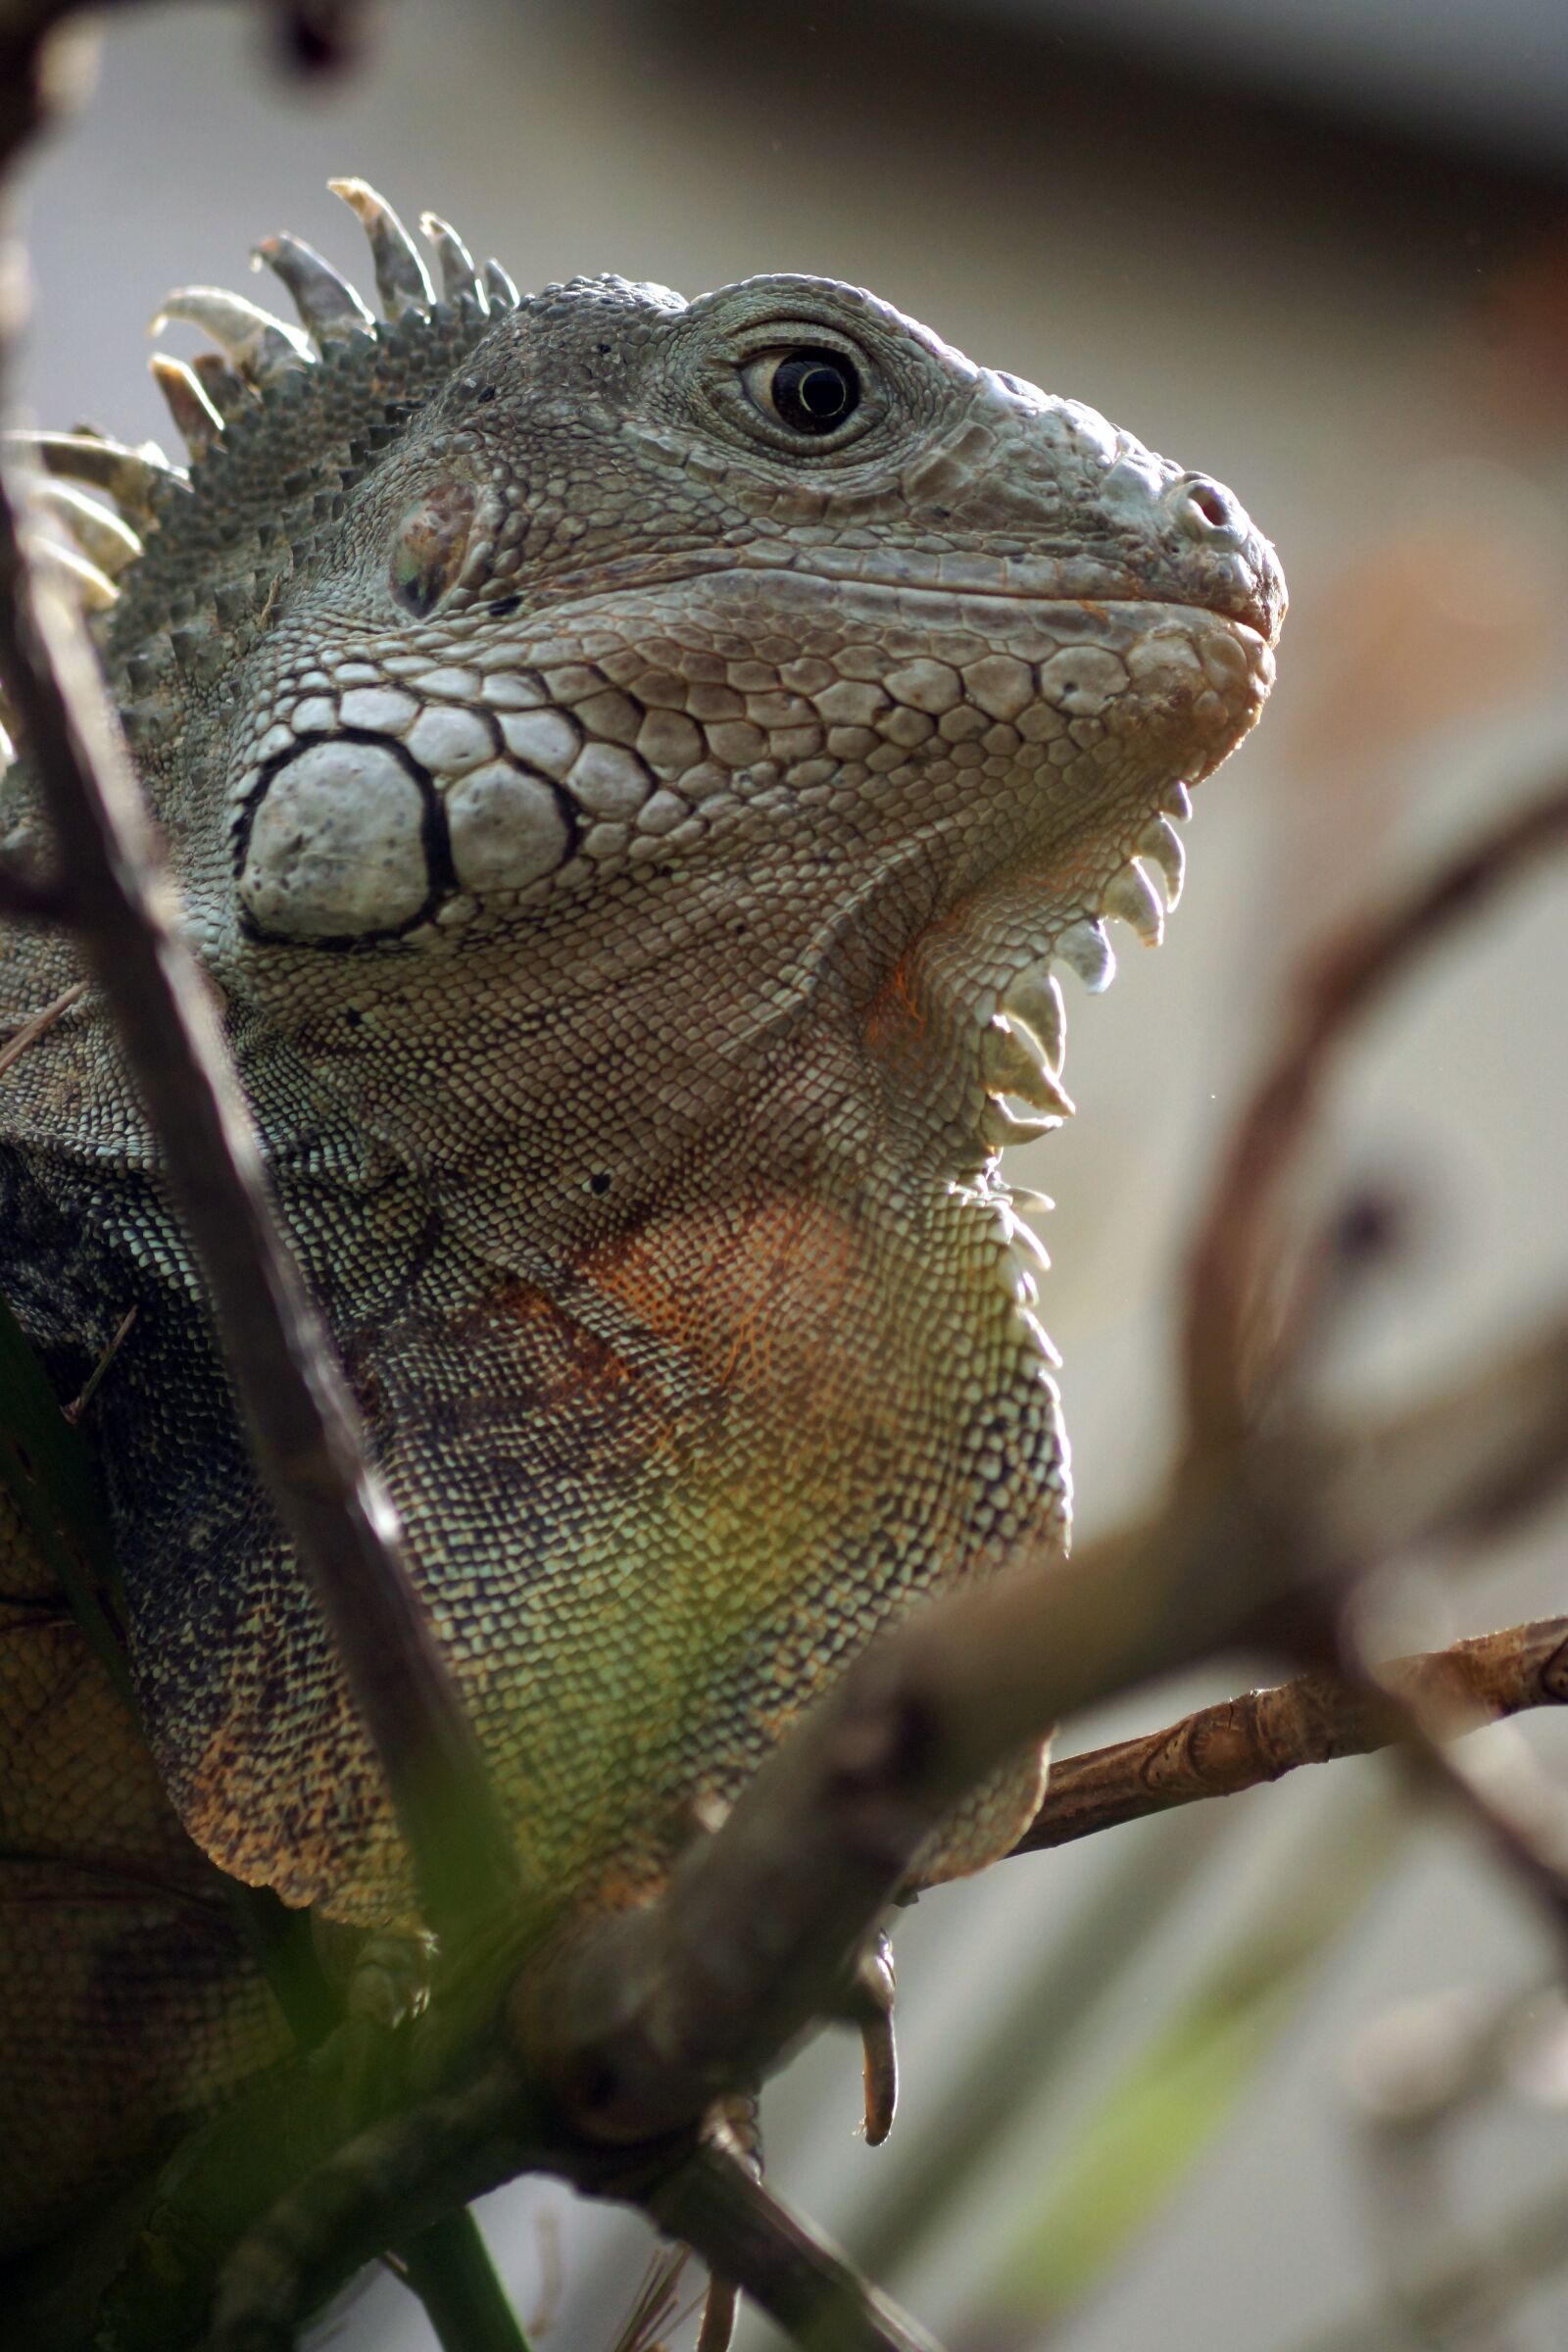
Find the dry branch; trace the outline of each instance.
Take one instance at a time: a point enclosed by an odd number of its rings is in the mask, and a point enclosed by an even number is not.
[[[710,2097],[765,2074],[792,2039],[831,2006],[859,1941],[909,1871],[919,1845],[963,1794],[1062,1716],[1149,1677],[1250,1642],[1289,1648],[1310,1637],[1331,1655],[1346,1597],[1361,1575],[1412,1547],[1484,1535],[1559,1485],[1568,1467],[1568,1331],[1555,1326],[1459,1393],[1426,1402],[1382,1432],[1317,1428],[1299,1405],[1257,1426],[1244,1370],[1273,1203],[1303,1146],[1337,1048],[1413,954],[1568,836],[1568,787],[1485,835],[1427,885],[1348,938],[1309,996],[1307,1010],[1246,1107],[1190,1258],[1185,1370],[1189,1446],[1174,1491],[1155,1520],[1081,1552],[1070,1567],[1029,1564],[983,1594],[956,1594],[874,1645],[756,1777],[712,1839],[687,1853],[659,1903],[596,1929],[516,2012],[515,2029],[580,2131],[616,2141],[681,2125]],[[1535,1849],[1513,1855],[1524,1876],[1560,1916],[1565,1890]],[[1518,1844],[1513,1824],[1493,1823],[1500,1848]],[[1420,1749],[1428,1735],[1412,1715],[1403,1733]]]
[[[1368,1700],[1330,1672],[1316,1672],[1198,1710],[1169,1726],[1128,1740],[1064,1758],[1054,1765],[1049,1792],[1034,1823],[1013,1850],[1020,1854],[1053,1848],[1130,1821],[1271,1783],[1304,1766],[1376,1751],[1397,1737],[1382,1704]],[[1451,1736],[1528,1709],[1568,1704],[1568,1618],[1553,1618],[1460,1642],[1443,1650],[1398,1659],[1380,1669],[1378,1678]]]
[[[1344,1490],[1348,1467],[1319,1454],[1293,1460],[1276,1444],[1268,1452],[1279,1483],[1273,1492],[1258,1481],[1261,1446],[1248,1456],[1247,1476],[1197,1500],[1190,1487],[1150,1526],[1088,1547],[1070,1568],[1009,1578],[979,1596],[960,1595],[934,1606],[869,1650],[757,1775],[715,1835],[686,1854],[659,1902],[596,1927],[553,1973],[520,1989],[514,2029],[579,2131],[618,2142],[680,2127],[722,2091],[764,2074],[812,2019],[831,2011],[859,1940],[909,1874],[920,1845],[960,1796],[1056,1719],[1146,1679],[1250,1640],[1268,1612],[1314,1601],[1327,1558],[1312,1543],[1311,1494]],[[1449,1506],[1463,1518],[1502,1475],[1502,1432],[1494,1456],[1472,1464],[1476,1493],[1452,1493]],[[1534,1456],[1537,1430],[1527,1418],[1523,1448]],[[1568,1460],[1568,1435],[1559,1430],[1559,1470]]]
[[[259,1143],[231,1073],[197,965],[175,927],[175,908],[91,649],[79,619],[58,590],[29,576],[10,489],[0,483],[0,681],[36,776],[49,821],[63,914],[117,1019],[122,1053],[160,1147],[161,1161],[209,1288],[221,1343],[263,1476],[320,1604],[387,1778],[429,1921],[440,1932],[460,1936],[519,1895],[515,1857],[469,1727],[403,1565],[394,1506],[369,1466],[357,1410],[270,1209]],[[0,164],[42,124],[48,107],[45,30],[65,10],[14,8],[0,26],[7,84],[0,110]]]
[[[1280,1219],[1283,1197],[1315,1123],[1329,1077],[1348,1035],[1417,957],[1435,946],[1459,922],[1479,915],[1499,891],[1568,841],[1568,784],[1560,783],[1544,797],[1505,817],[1412,894],[1357,924],[1323,955],[1302,985],[1296,1019],[1237,1126],[1199,1225],[1187,1267],[1183,1379],[1191,1442],[1203,1447],[1242,1441],[1251,1418],[1258,1366],[1258,1310],[1268,1297],[1267,1278],[1285,1253]]]
[[[461,1936],[517,1893],[516,1862],[473,1740],[402,1562],[395,1509],[368,1464],[358,1413],[270,1209],[259,1143],[228,1067],[195,959],[174,929],[173,908],[93,658],[77,619],[50,585],[28,580],[11,495],[0,485],[0,673],[40,784],[61,872],[69,877],[70,927],[118,1022],[122,1049],[160,1147],[162,1165],[202,1269],[260,1469],[319,1601],[390,1786],[431,1925]]]

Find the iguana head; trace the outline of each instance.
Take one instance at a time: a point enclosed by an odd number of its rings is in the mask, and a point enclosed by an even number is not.
[[[295,1045],[381,1134],[434,1153],[541,1123],[568,1143],[569,1180],[617,1158],[613,1120],[562,1117],[604,1081],[606,1050],[689,1063],[692,1120],[722,1116],[739,1069],[834,1002],[874,1053],[891,1103],[918,1100],[924,1151],[949,1174],[1059,1115],[1060,1003],[1048,969],[1055,954],[1097,984],[1111,968],[1101,918],[1116,913],[1152,938],[1180,883],[1187,788],[1235,748],[1267,693],[1285,593],[1273,553],[1227,489],[1156,457],[1091,410],[972,363],[882,301],[819,277],[758,277],[688,303],[660,287],[582,279],[519,301],[494,264],[481,275],[445,224],[427,220],[446,277],[440,301],[394,215],[361,182],[337,183],[369,228],[386,318],[379,323],[308,248],[274,237],[259,250],[292,287],[306,332],[207,288],[171,296],[165,315],[210,328],[227,359],[158,366],[193,450],[188,483],[167,476],[149,500],[158,527],[105,628],[206,959],[231,996]],[[647,1143],[650,1107],[633,1085],[623,1108]]]

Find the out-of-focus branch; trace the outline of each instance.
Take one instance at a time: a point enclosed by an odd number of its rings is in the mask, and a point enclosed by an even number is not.
[[[214,2352],[283,2352],[299,2314],[384,2245],[394,2213],[417,2215],[427,2223],[454,2191],[472,2198],[529,2164],[559,2173],[586,2191],[632,2201],[803,2340],[862,2352],[938,2352],[932,2340],[769,2192],[739,2154],[720,2140],[690,2137],[619,2154],[552,2144],[550,2120],[525,2078],[503,2056],[464,2090],[432,2100],[415,2114],[391,2118],[341,2149],[246,2237],[225,2273],[213,2323]],[[114,2340],[138,2347],[151,2340],[137,2333]]]
[[[522,2048],[532,2049],[567,2113],[590,2135],[618,2140],[679,2126],[710,2096],[766,2071],[792,2037],[831,2005],[860,1937],[906,1876],[921,1842],[967,1790],[1058,1718],[1150,1677],[1253,1639],[1269,1613],[1315,1599],[1319,1573],[1341,1557],[1316,1549],[1314,1498],[1348,1483],[1348,1466],[1316,1448],[1296,1455],[1278,1442],[1250,1448],[1244,1478],[1205,1493],[1185,1486],[1155,1522],[1085,1548],[1070,1568],[1019,1576],[932,1608],[870,1650],[757,1775],[715,1835],[686,1854],[659,1903],[601,1925],[514,2018]],[[1449,1509],[1467,1519],[1501,1474],[1502,1431],[1493,1453],[1473,1466],[1475,1491],[1449,1492]],[[1534,1460],[1539,1431],[1528,1414],[1522,1445]],[[1568,1431],[1562,1433],[1558,1468],[1568,1467]]]
[[[248,2278],[280,2326],[355,2248],[396,2235],[400,2193],[427,2216],[434,2148],[448,2192],[466,2196],[526,2163],[564,2172],[584,2187],[659,2211],[663,2185],[689,2153],[695,2125],[715,2098],[763,2077],[815,2018],[836,2011],[864,1935],[913,1868],[921,1845],[956,1802],[1054,1720],[1144,1679],[1229,1647],[1287,1642],[1293,1617],[1326,1616],[1358,1571],[1413,1544],[1479,1536],[1552,1488],[1568,1467],[1568,1347],[1552,1333],[1473,1385],[1377,1428],[1323,1429],[1289,1410],[1196,1458],[1150,1522],[1089,1547],[1068,1568],[1048,1562],[930,1609],[873,1646],[760,1771],[718,1829],[687,1851],[664,1893],[644,1908],[598,1921],[515,1982],[499,2026],[507,2089],[499,2110],[514,2114],[521,2084],[544,2121],[530,2146],[514,2123],[477,2168],[413,2113],[394,2132],[413,2165],[402,2186],[378,2166],[360,2185],[369,2205],[335,2208],[344,2230],[322,2247],[314,2188],[286,2199],[289,2224],[316,2247],[289,2286],[240,2245],[230,2312],[243,2328]],[[717,2219],[701,2249],[717,2270],[750,2289],[746,2250]],[[356,2176],[348,2149],[327,2170],[346,2191]],[[413,2079],[439,2082],[442,2068],[419,2059],[416,2028]],[[270,2224],[257,2245],[280,2250]]]
[[[183,941],[125,754],[80,619],[55,587],[29,577],[13,499],[0,483],[0,680],[40,787],[69,925],[117,1017],[123,1054],[160,1147],[163,1167],[202,1268],[258,1463],[323,1611],[387,1779],[431,1926],[458,1938],[520,1895],[514,1854],[468,1724],[402,1562],[395,1510],[368,1464],[357,1411],[271,1213],[258,1142],[228,1066],[202,980]],[[0,107],[0,163],[43,121],[47,108],[47,32],[61,9],[15,6],[0,23],[0,58],[11,73]]]
[[[1349,1031],[1417,957],[1444,939],[1456,923],[1479,915],[1501,889],[1568,842],[1568,784],[1559,784],[1542,799],[1512,812],[1417,890],[1377,918],[1359,923],[1325,955],[1303,985],[1295,1023],[1237,1125],[1189,1255],[1183,1371],[1190,1443],[1199,1447],[1241,1441],[1249,1423],[1260,1353],[1258,1323],[1269,1295],[1268,1277],[1282,1257],[1281,1206],[1286,1185],[1319,1113],[1327,1079]]]
[[[1361,1431],[1335,1447],[1252,1444],[1246,1476],[1199,1500],[1188,1483],[1150,1525],[1090,1547],[1071,1568],[1020,1577],[933,1608],[871,1649],[758,1774],[717,1831],[688,1851],[663,1896],[640,1910],[602,1921],[514,1984],[504,2027],[512,2085],[494,2109],[516,2118],[528,2083],[543,2137],[491,2156],[495,2180],[524,2162],[563,2172],[586,2191],[628,2198],[694,2244],[713,2266],[793,2326],[752,2267],[756,2250],[727,2207],[678,2204],[694,2125],[716,2096],[772,2069],[795,2036],[838,2004],[860,1938],[908,1873],[923,1841],[956,1800],[1057,1714],[1250,1636],[1263,1604],[1310,1597],[1321,1559],[1313,1547],[1313,1497],[1348,1494],[1357,1461],[1386,1476],[1378,1431]],[[1543,1702],[1561,1688],[1565,1627],[1486,1639],[1399,1670],[1395,1683],[1442,1699],[1501,1713],[1535,1681]],[[1487,1498],[1508,1489],[1506,1420],[1496,1420],[1490,1441],[1444,1489],[1444,1507],[1459,1525],[1483,1523]],[[1329,1753],[1391,1737],[1391,1729],[1324,1691],[1318,1737]],[[343,2180],[368,2183],[377,2201],[357,2223],[362,2243],[387,2230],[400,2189],[384,2162],[365,2172],[345,2150]],[[390,2129],[419,2172],[443,2143],[416,2114]],[[320,2230],[320,2180],[290,2199],[286,2229]],[[1539,1413],[1520,1411],[1532,1492],[1543,1493]],[[244,2317],[246,2282],[262,2283],[243,2247],[231,2309]],[[298,2310],[314,2264],[297,2269]],[[1401,1417],[1389,1444],[1420,1418]]]
[[[223,1348],[265,1479],[321,1606],[388,1780],[432,1926],[459,1936],[517,1894],[515,1860],[472,1736],[402,1563],[395,1510],[368,1465],[357,1411],[271,1214],[258,1143],[226,1065],[201,979],[179,937],[129,769],[78,621],[49,586],[27,581],[12,500],[0,485],[0,675],[21,723],[47,809],[61,870],[70,877],[71,927],[119,1022],[122,1052],[161,1148],[162,1163],[209,1287]]]
[[[834,2352],[937,2352],[934,2339],[866,2283],[849,2264],[764,2188],[741,2158],[719,2145],[704,2144],[649,2192],[644,2202],[653,2218],[735,2280],[780,2327],[804,2345],[832,2346]]]
[[[1515,1772],[1511,1786],[1484,1786],[1463,1758],[1446,1745],[1443,1728],[1430,1720],[1419,1693],[1402,1690],[1363,1656],[1348,1620],[1342,1628],[1340,1670],[1351,1690],[1373,1713],[1381,1709],[1393,1740],[1402,1751],[1416,1779],[1467,1817],[1551,1923],[1568,1966],[1568,1812],[1555,1789],[1544,1803],[1542,1786]]]
[[[29,136],[39,114],[49,109],[50,83],[72,71],[52,36],[67,26],[74,36],[85,13],[82,0],[0,0],[0,164]],[[367,0],[252,0],[252,12],[270,23],[277,55],[290,67],[305,74],[335,71],[352,60],[361,46],[361,27],[368,11]],[[94,16],[120,15],[141,6],[144,0],[96,0]]]
[[[611,2139],[679,2126],[698,2100],[761,2075],[842,1983],[860,1938],[908,1871],[919,1844],[962,1795],[1059,1717],[1154,1674],[1251,1641],[1286,1648],[1310,1631],[1323,1653],[1356,1577],[1415,1544],[1476,1537],[1560,1484],[1568,1467],[1568,1337],[1556,1328],[1459,1396],[1429,1402],[1384,1431],[1323,1429],[1288,1407],[1259,1427],[1244,1367],[1273,1201],[1305,1139],[1334,1054],[1354,1022],[1416,951],[1568,836],[1568,787],[1496,828],[1407,900],[1351,936],[1311,992],[1306,1013],[1246,1108],[1190,1257],[1185,1369],[1189,1446],[1175,1489],[1156,1520],[1080,1552],[1069,1570],[1039,1562],[978,1595],[956,1595],[877,1643],[756,1777],[714,1838],[686,1855],[660,1903],[598,1929],[514,2024],[580,2131]],[[1558,1899],[1530,1857],[1537,1889]]]
[[[514,1853],[467,1723],[401,1565],[395,1515],[368,1466],[354,1406],[270,1212],[258,1150],[189,956],[175,934],[135,788],[80,622],[59,600],[32,596],[14,507],[0,482],[0,704],[25,741],[53,826],[56,872],[48,879],[0,868],[0,915],[69,923],[121,1020],[127,1060],[162,1143],[165,1166],[208,1280],[226,1352],[265,1476],[332,1628],[351,1687],[378,1750],[428,1916],[449,1938],[459,1938],[519,1895]],[[409,2277],[443,2343],[465,2340],[526,2349],[472,2222],[447,2199],[441,2224],[408,2245]],[[79,12],[69,0],[0,0],[0,171],[40,127],[71,74],[77,33],[59,39],[55,27]],[[295,2031],[320,2031],[293,1953],[262,1889],[230,1887],[237,1914]],[[340,63],[358,17],[356,0],[274,0],[270,10],[287,56],[305,69]],[[84,984],[68,991],[8,1041],[0,1064],[12,1061],[81,997]],[[0,362],[4,361],[22,286],[0,256]],[[112,1673],[124,1677],[113,1641],[104,1645]]]
[[[1332,1437],[1320,1505],[1337,1549],[1352,1560],[1441,1553],[1494,1541],[1561,1483],[1568,1454],[1568,1320],[1557,1320],[1440,1395],[1376,1424],[1339,1428]]]
[[[591,2138],[625,2141],[679,2128],[721,2092],[761,2077],[811,2020],[836,2008],[861,1940],[909,1873],[919,1846],[965,1792],[1068,1710],[1224,1642],[1259,1588],[1289,1572],[1290,1550],[1236,1511],[1178,1517],[1092,1548],[1074,1570],[1010,1579],[980,1595],[938,1604],[869,1650],[759,1771],[716,1833],[688,1850],[657,1903],[598,1924],[552,1969],[520,1986],[513,2024],[569,2119]]]
[[[1049,1849],[1133,1820],[1270,1783],[1305,1765],[1373,1752],[1400,1735],[1389,1722],[1386,1706],[1366,1698],[1331,1673],[1315,1672],[1199,1710],[1162,1730],[1057,1761],[1042,1810],[1013,1850],[1018,1854]],[[1379,1669],[1379,1679],[1415,1707],[1424,1723],[1453,1736],[1531,1708],[1568,1704],[1568,1618],[1557,1617],[1460,1642],[1443,1650],[1398,1659]]]
[[[1423,885],[1343,938],[1307,979],[1294,1025],[1244,1110],[1204,1210],[1188,1264],[1183,1362],[1186,1444],[1182,1477],[1202,1481],[1228,1460],[1246,1462],[1261,1418],[1300,1422],[1303,1409],[1290,1394],[1325,1303],[1321,1265],[1304,1282],[1284,1214],[1293,1174],[1310,1137],[1335,1057],[1352,1030],[1416,957],[1568,842],[1568,782],[1559,781],[1544,797],[1505,817]],[[1406,1478],[1398,1519],[1336,1536],[1332,1511],[1322,1517],[1322,1541],[1338,1566],[1293,1626],[1276,1617],[1273,1630],[1312,1662],[1327,1652],[1369,1708],[1381,1707],[1423,1779],[1460,1804],[1568,1941],[1568,1818],[1548,1825],[1496,1793],[1484,1791],[1412,1706],[1382,1689],[1359,1651],[1348,1603],[1357,1576],[1414,1544],[1482,1533],[1559,1477],[1568,1442],[1568,1341],[1559,1329],[1485,1392],[1478,1431],[1448,1415],[1446,1428],[1470,1500],[1452,1511],[1453,1469],[1429,1442],[1443,1409],[1423,1408],[1410,1435],[1425,1446],[1429,1488]],[[1474,1480],[1472,1440],[1490,1446],[1500,1421],[1510,1426],[1497,1484]],[[1533,1412],[1539,1444],[1518,1443]]]
[[[1420,2279],[1407,2281],[1403,2298],[1406,2309],[1481,2308],[1482,2315],[1495,2311],[1496,2297],[1486,2293],[1485,2282],[1506,2279],[1513,2309],[1529,2291],[1568,2267],[1568,2235],[1563,2217],[1568,2211],[1568,2178],[1559,2177],[1487,2232],[1447,2250]],[[1389,2352],[1401,2317],[1383,2304],[1333,2323],[1301,2343],[1298,2352]]]

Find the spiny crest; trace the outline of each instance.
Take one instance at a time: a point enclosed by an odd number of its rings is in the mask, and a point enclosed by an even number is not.
[[[289,292],[298,325],[224,288],[186,286],[168,295],[151,331],[175,321],[200,327],[218,348],[185,361],[159,351],[150,364],[191,463],[175,467],[155,442],[128,448],[93,430],[7,434],[7,444],[35,469],[27,491],[33,555],[70,580],[96,623],[106,654],[127,682],[126,724],[137,734],[137,689],[153,686],[172,662],[215,674],[253,634],[252,618],[341,516],[344,491],[403,429],[411,407],[444,382],[466,348],[520,297],[509,273],[493,259],[478,268],[456,230],[430,212],[419,222],[436,264],[441,292],[397,213],[363,179],[327,183],[354,211],[368,236],[382,318],[307,242],[283,232],[259,241],[252,268],[268,267]],[[152,727],[169,698],[156,695],[140,714]]]

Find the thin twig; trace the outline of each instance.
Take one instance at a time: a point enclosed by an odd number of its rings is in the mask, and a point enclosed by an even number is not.
[[[1055,1762],[1048,1794],[1034,1822],[1012,1851],[1018,1854],[1046,1850],[1150,1815],[1266,1785],[1307,1765],[1375,1752],[1399,1737],[1381,1692],[1372,1702],[1331,1673],[1315,1672],[1196,1711],[1161,1730]],[[1568,1704],[1568,1616],[1462,1641],[1443,1650],[1398,1659],[1378,1670],[1378,1680],[1411,1703],[1428,1724],[1444,1723],[1451,1736],[1528,1709]]]
[[[0,1077],[9,1071],[27,1050],[47,1033],[83,999],[87,992],[86,981],[77,981],[19,1026],[0,1048]],[[0,912],[6,912],[3,896],[3,884],[0,884]]]
[[[1568,1843],[1560,1801],[1551,1808],[1559,1818],[1549,1823],[1532,1818],[1527,1807],[1511,1802],[1506,1791],[1484,1788],[1463,1760],[1446,1746],[1422,1701],[1421,1689],[1407,1690],[1364,1660],[1348,1624],[1341,1629],[1340,1672],[1370,1713],[1381,1708],[1391,1740],[1399,1746],[1419,1781],[1457,1807],[1471,1822],[1529,1895],[1544,1913],[1568,1961]]]
[[[64,1418],[73,1426],[77,1426],[134,1324],[140,1309],[134,1302],[122,1316],[75,1398],[62,1409]]]
[[[1316,1120],[1326,1080],[1348,1033],[1418,956],[1437,944],[1456,922],[1481,914],[1500,889],[1527,873],[1543,855],[1568,844],[1568,786],[1560,784],[1544,798],[1509,815],[1383,916],[1363,921],[1318,961],[1303,983],[1297,1018],[1234,1132],[1189,1255],[1183,1383],[1193,1446],[1202,1448],[1238,1443],[1250,1423],[1254,1315],[1265,1291],[1264,1272],[1279,1257],[1277,1221],[1283,1185]]]
[[[653,2352],[677,2323],[679,2281],[691,2261],[690,2250],[682,2246],[663,2250],[653,2257],[635,2294],[630,2308],[608,2352]],[[693,2310],[700,2296],[692,2301]]]

